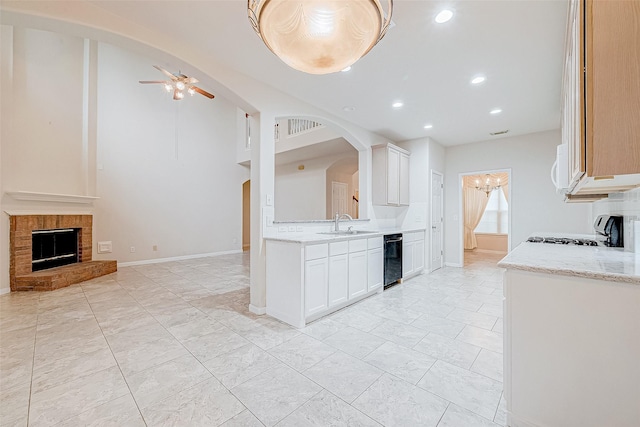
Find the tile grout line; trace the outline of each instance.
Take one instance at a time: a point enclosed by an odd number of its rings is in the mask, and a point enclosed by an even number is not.
[[[93,307],[87,296],[83,287],[81,285],[81,288],[93,315],[96,322],[99,328],[115,362],[126,385],[130,395],[132,399],[145,426],[147,426],[147,423],[143,415],[138,403],[133,394],[130,388],[129,384],[115,355],[107,337],[104,332],[100,323],[97,319],[93,310]],[[115,280],[118,285],[121,286],[119,282]]]

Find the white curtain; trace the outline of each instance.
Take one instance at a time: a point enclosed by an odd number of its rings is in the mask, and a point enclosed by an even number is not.
[[[477,247],[477,243],[474,231],[481,219],[486,207],[489,198],[485,192],[476,189],[472,187],[463,187],[463,194],[464,228],[464,249],[473,249]]]
[[[506,183],[501,187],[506,201],[509,203],[509,195],[508,188],[509,190],[509,185],[510,184]]]

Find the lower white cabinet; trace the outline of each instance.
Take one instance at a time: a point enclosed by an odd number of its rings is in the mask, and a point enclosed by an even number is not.
[[[419,233],[422,235],[420,239],[414,242],[414,249],[413,253],[414,257],[414,273],[422,272],[424,268],[425,264],[425,242],[423,237],[425,233]]]
[[[381,289],[383,285],[384,268],[383,249],[383,240],[382,236],[377,238],[372,238],[368,239],[367,264],[368,268],[367,281],[367,290],[372,291]]]
[[[363,250],[355,253],[349,253],[349,273],[348,278],[349,300],[362,295],[364,295],[367,291],[367,252]]]
[[[404,279],[420,273],[423,271],[425,263],[425,250],[424,231],[403,233],[403,270],[402,275]]]
[[[305,262],[305,315],[309,316],[328,309],[327,289],[328,279],[329,263],[327,258],[321,258]]]
[[[348,282],[349,278],[348,259],[348,253],[328,257],[329,258],[328,301],[328,307],[333,307],[347,301],[348,295]]]
[[[309,243],[267,239],[266,264],[266,312],[271,316],[297,327],[304,327],[307,322],[316,319],[382,290],[383,270],[382,236],[365,238],[360,236],[345,240],[327,242]]]

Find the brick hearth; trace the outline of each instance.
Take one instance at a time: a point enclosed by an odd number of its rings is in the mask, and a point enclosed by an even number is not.
[[[92,261],[92,215],[11,215],[10,220],[10,285],[12,291],[33,290],[50,290],[57,289],[117,271],[117,261]],[[32,231],[39,230],[61,229],[64,228],[80,228],[78,246],[79,258],[80,262],[77,263],[36,272],[32,272]]]

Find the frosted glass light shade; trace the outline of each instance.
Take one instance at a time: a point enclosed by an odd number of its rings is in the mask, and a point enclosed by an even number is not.
[[[338,72],[353,64],[370,50],[384,35],[391,19],[392,0],[389,0],[389,8],[386,19],[382,8],[378,0],[248,0],[248,8],[249,18],[256,31],[270,50],[289,66],[300,71],[312,74],[325,74]]]

